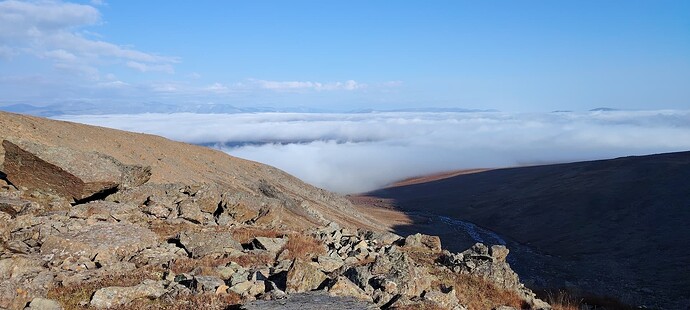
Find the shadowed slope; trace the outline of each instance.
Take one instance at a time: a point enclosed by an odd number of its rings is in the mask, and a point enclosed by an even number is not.
[[[686,299],[682,292],[690,292],[690,277],[686,271],[690,258],[690,184],[690,152],[684,152],[576,163],[504,169],[461,175],[425,183],[381,189],[367,195],[389,200],[402,211],[443,215],[472,222],[554,258],[567,275],[560,275],[583,290],[616,295],[621,298],[639,302],[642,295],[654,299]],[[398,227],[401,232],[410,228]],[[631,287],[641,292],[629,291]],[[618,292],[624,288],[630,292]]]

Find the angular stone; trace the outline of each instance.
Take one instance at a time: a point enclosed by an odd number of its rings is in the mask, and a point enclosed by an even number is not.
[[[64,259],[68,257],[86,257],[104,265],[118,261],[141,250],[155,246],[159,242],[156,234],[145,228],[133,224],[122,222],[118,223],[100,222],[75,231],[48,236],[40,249],[42,255],[52,261]]]
[[[143,184],[150,178],[150,167],[131,166],[123,164],[109,156],[94,152],[83,152],[63,147],[43,145],[24,141],[15,143],[5,140],[1,143],[5,151],[4,171],[7,175],[7,179],[15,185],[31,189],[40,190],[77,200],[85,199],[96,194],[106,192],[110,190]]]
[[[252,242],[252,246],[256,249],[265,250],[272,253],[278,253],[285,245],[288,241],[288,237],[282,238],[274,238],[260,237],[256,237]]]
[[[490,249],[490,253],[491,257],[495,260],[499,262],[505,262],[506,258],[507,257],[509,253],[509,248],[508,250],[505,246],[499,245],[492,245]]]
[[[349,296],[361,300],[372,302],[372,297],[368,295],[365,291],[345,277],[340,275],[328,290],[330,296],[338,296],[342,297]]]
[[[243,296],[255,296],[261,294],[265,292],[265,285],[263,281],[245,281],[232,286],[229,290]]]
[[[119,221],[131,218],[134,214],[139,212],[138,208],[135,205],[126,203],[118,203],[99,200],[83,204],[77,205],[71,208],[69,215],[70,217],[75,218],[86,219],[91,217],[95,217],[102,220],[117,220]]]
[[[154,299],[158,298],[167,292],[163,281],[146,280],[138,285],[130,287],[117,287],[117,286],[102,288],[95,292],[90,302],[90,306],[97,308],[110,308],[125,305],[136,299],[145,298]]]
[[[379,256],[371,267],[372,274],[384,277],[385,279],[396,283],[400,293],[407,296],[420,296],[424,291],[429,289],[432,280],[431,276],[424,268],[416,266],[414,262],[403,252],[398,250],[391,251],[385,255]]]
[[[18,214],[22,212],[22,211],[31,207],[32,202],[27,200],[19,199],[4,197],[0,197],[0,212],[8,213],[11,217],[15,217]]]
[[[452,288],[446,292],[435,290],[429,291],[424,294],[424,299],[433,302],[439,306],[444,309],[452,309],[458,305],[459,301],[456,295],[456,291]]]
[[[59,303],[57,301],[49,299],[37,297],[30,302],[28,308],[26,309],[33,310],[61,310],[63,309]]]
[[[340,268],[344,265],[344,261],[339,257],[332,257],[324,255],[320,255],[322,256],[318,256],[317,261],[322,271],[329,273],[334,271]]]
[[[179,203],[179,216],[182,218],[198,224],[203,224],[205,221],[205,217],[203,212],[202,212],[197,204],[190,200],[186,200]]]
[[[322,272],[321,272],[317,264],[310,262],[305,262],[296,258],[287,274],[287,285],[286,291],[288,294],[293,293],[307,292],[318,288],[328,277]]]
[[[214,291],[220,286],[225,284],[223,280],[215,277],[209,276],[194,276],[193,281],[193,287],[197,292]]]
[[[240,251],[243,249],[241,244],[235,240],[230,232],[216,232],[212,231],[200,232],[195,232],[187,231],[179,234],[178,237],[179,241],[193,258],[200,258],[212,254],[222,254],[234,251]]]
[[[307,310],[330,309],[369,310],[380,309],[376,305],[350,297],[344,297],[330,296],[322,292],[309,292],[298,294],[288,294],[285,299],[271,300],[259,300],[247,303],[241,306],[240,309],[249,310],[261,310],[265,309],[282,310]]]
[[[418,249],[429,250],[433,252],[441,252],[441,244],[439,236],[431,236],[418,233],[417,234],[411,235],[405,238],[404,248]]]

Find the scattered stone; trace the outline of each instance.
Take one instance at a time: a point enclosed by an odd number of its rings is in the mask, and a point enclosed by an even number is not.
[[[282,238],[274,238],[260,237],[256,237],[251,243],[253,248],[256,249],[265,250],[271,253],[278,253],[285,245],[288,241],[288,237]]]
[[[235,240],[230,232],[215,232],[211,231],[203,232],[197,232],[187,231],[179,234],[178,237],[180,243],[192,258],[200,258],[212,254],[222,254],[235,252],[243,249],[241,244]]]
[[[197,292],[201,292],[216,291],[218,287],[222,286],[225,284],[223,280],[215,277],[209,276],[193,276],[193,282],[192,286]]]
[[[506,258],[509,254],[509,250],[504,246],[500,245],[492,245],[490,249],[490,254],[493,259],[498,262],[505,262]]]
[[[27,200],[15,198],[0,197],[0,211],[8,214],[13,218],[17,215],[21,213],[26,209],[32,208],[31,207],[32,202]]]
[[[335,281],[330,287],[328,291],[331,296],[335,296],[344,297],[348,296],[353,297],[357,299],[366,301],[371,302],[373,301],[371,296],[369,295],[357,285],[344,276],[339,276]]]
[[[117,286],[102,288],[95,292],[91,300],[89,305],[96,308],[111,308],[117,306],[125,305],[136,299],[145,298],[154,299],[158,298],[167,292],[163,281],[146,280],[138,285],[130,287],[117,287]]]
[[[433,252],[441,252],[441,244],[439,236],[431,236],[418,233],[417,234],[411,235],[405,238],[404,247],[406,248],[417,249],[430,250]]]
[[[269,300],[259,300],[247,303],[241,306],[240,309],[249,310],[261,310],[265,309],[284,310],[309,310],[332,309],[371,310],[379,309],[376,305],[350,297],[345,297],[331,296],[323,292],[309,292],[298,294],[288,294],[285,299]]]
[[[26,309],[33,310],[61,310],[63,309],[60,304],[56,301],[51,299],[36,297],[31,301]]]
[[[286,291],[288,294],[293,293],[307,292],[318,288],[327,278],[327,277],[324,273],[320,271],[318,264],[311,262],[305,262],[299,259],[295,259],[290,269],[287,274],[287,286]]]
[[[318,255],[317,261],[321,270],[327,273],[330,273],[341,268],[344,264],[344,260],[339,257],[332,257],[324,255],[320,255],[319,257]]]
[[[155,246],[158,242],[158,236],[148,229],[132,224],[123,222],[115,223],[101,222],[75,231],[48,236],[40,249],[42,255],[52,261],[61,261],[69,257],[86,257],[103,265],[115,262],[125,257],[132,255],[141,250]]]

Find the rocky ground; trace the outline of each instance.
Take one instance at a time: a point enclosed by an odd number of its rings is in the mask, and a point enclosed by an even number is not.
[[[416,234],[405,237],[377,229],[376,220],[357,215],[349,201],[330,193],[311,187],[278,170],[255,163],[243,161],[215,151],[148,136],[5,113],[0,113],[2,144],[0,178],[0,309],[154,308],[159,309],[410,309],[551,309],[524,286],[506,261],[507,247],[478,244],[456,254],[443,249],[438,237]]]

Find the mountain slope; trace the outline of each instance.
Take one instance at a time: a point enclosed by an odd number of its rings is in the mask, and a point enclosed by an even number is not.
[[[690,152],[674,153],[565,164],[501,169],[461,175],[419,184],[387,188],[370,193],[374,197],[391,200],[398,209],[408,212],[439,214],[471,222],[542,254],[543,260],[553,260],[563,273],[558,275],[544,275],[551,286],[569,286],[589,292],[614,296],[634,303],[647,304],[662,300],[687,303],[688,296],[684,293],[690,291],[690,275],[685,271],[690,260],[690,207]]]
[[[173,141],[157,136],[123,131],[10,113],[0,112],[0,139],[30,141],[50,146],[58,146],[81,151],[93,151],[106,154],[125,164],[137,164],[151,167],[152,174],[149,184],[165,184],[174,183],[195,184],[212,183],[217,184],[225,190],[232,190],[249,195],[261,196],[261,184],[270,184],[279,193],[291,201],[286,217],[281,218],[283,224],[294,225],[300,229],[324,224],[330,219],[349,226],[353,224],[365,227],[376,226],[366,218],[358,217],[347,200],[335,194],[313,187],[290,175],[273,167],[233,157],[219,151],[204,147]],[[4,160],[4,150],[0,149],[0,171]]]

